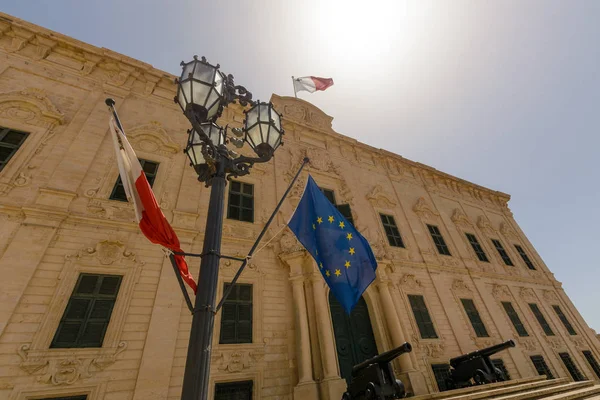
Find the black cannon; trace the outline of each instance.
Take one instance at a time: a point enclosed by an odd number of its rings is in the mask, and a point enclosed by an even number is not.
[[[409,343],[405,343],[398,347],[371,358],[353,367],[351,377],[351,381],[346,392],[342,395],[342,400],[382,400],[403,398],[405,394],[405,389],[403,383],[395,377],[392,367],[389,363],[402,354],[411,352],[412,347]]]
[[[511,347],[515,347],[515,343],[512,339],[508,341],[463,355],[450,359],[450,376],[446,382],[447,389],[453,389],[460,388],[474,384],[478,385],[495,382],[504,381],[507,379],[503,372],[494,366],[489,357],[494,354]]]

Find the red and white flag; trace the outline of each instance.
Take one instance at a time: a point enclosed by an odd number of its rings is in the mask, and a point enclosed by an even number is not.
[[[159,244],[175,252],[183,252],[180,246],[179,239],[162,212],[156,200],[150,185],[135,153],[125,136],[111,116],[109,124],[112,135],[116,153],[120,175],[128,201],[133,204],[136,219],[142,232],[152,243]],[[190,273],[184,257],[180,255],[174,255],[178,268],[184,281],[196,292],[197,285]]]
[[[323,78],[311,76],[301,77],[293,79],[294,88],[295,92],[302,91],[307,91],[311,93],[317,91],[321,91],[325,90],[334,84],[332,78]]]

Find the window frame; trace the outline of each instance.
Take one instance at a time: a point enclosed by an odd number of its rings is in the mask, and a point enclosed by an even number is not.
[[[518,244],[514,244],[514,246],[520,256],[528,268],[528,269],[532,270],[536,270],[535,266],[521,245]]]
[[[528,337],[530,336],[518,313],[510,301],[503,301],[501,303],[505,312],[512,324],[514,329],[520,337]],[[506,309],[510,307],[511,310]],[[518,328],[521,327],[522,331]]]
[[[559,305],[552,305],[552,307],[555,313],[558,317],[564,327],[571,336],[576,336],[577,332],[573,327],[569,320],[562,310]]]
[[[448,246],[438,226],[436,225],[426,224],[428,231],[433,242],[439,254],[447,256],[452,256]]]
[[[446,381],[450,376],[450,364],[446,363],[431,363],[431,370],[439,392],[444,392],[450,389],[446,386]]]
[[[236,318],[234,322],[236,330],[236,334],[234,339],[223,339],[224,328],[223,324],[230,321],[224,321],[223,317],[224,313],[222,311],[219,323],[219,330],[218,345],[253,344],[254,342],[254,284],[249,283],[236,282],[237,290],[234,288],[227,299],[223,304],[223,311],[226,305],[235,305],[237,306],[242,305],[249,306],[251,316],[250,317],[250,337],[249,341],[243,341],[244,339],[238,338],[237,331],[237,327],[239,322],[238,317],[238,307],[236,307]],[[250,300],[246,300],[232,299],[231,296],[235,291],[239,291],[240,287],[250,287]],[[231,284],[231,282],[226,282],[222,284],[223,294],[227,286]]]
[[[573,381],[578,382],[587,380],[586,376],[583,374],[568,352],[559,352],[558,355],[562,362],[565,367],[569,373],[573,380]]]
[[[256,195],[255,184],[249,182],[234,180],[229,181],[229,190],[227,194],[227,219],[240,222],[253,223],[256,221]],[[243,214],[243,210],[251,210],[251,220],[242,219]],[[249,198],[251,201],[251,208],[243,205],[244,198]],[[232,207],[238,209],[238,218],[232,216]],[[238,193],[233,191],[234,184],[240,184],[240,189]],[[232,196],[239,196],[239,202],[236,204],[232,202]],[[247,186],[251,188],[252,194],[245,193],[243,189]]]
[[[141,165],[142,170],[146,176],[151,188],[153,187],[157,177],[159,169],[161,163],[156,161],[149,160],[141,158],[137,158]],[[119,174],[112,189],[108,199],[114,201],[129,202],[126,196],[123,198],[118,197],[114,197],[117,191],[120,187],[124,187],[120,174]],[[144,170],[146,163],[152,163],[157,164],[155,168],[154,173],[150,174]]]
[[[546,336],[555,336],[555,334],[552,329],[539,307],[536,303],[528,303],[528,305],[535,318],[536,318],[540,326],[544,332]]]
[[[583,350],[582,353],[584,356],[590,367],[597,377],[600,379],[600,365],[594,356],[594,355],[591,350]]]
[[[485,251],[478,240],[477,236],[475,234],[471,233],[465,232],[465,236],[471,247],[475,253],[479,261],[482,262],[490,263],[490,261],[485,252]]]
[[[395,220],[394,216],[390,214],[379,213],[380,219],[383,229],[388,241],[388,243],[391,247],[406,248],[398,227]],[[388,228],[393,232],[388,232]],[[392,239],[394,239],[394,243],[392,243]],[[386,218],[387,222],[383,220]],[[391,223],[389,222],[391,218]]]
[[[429,311],[424,295],[420,294],[408,294],[407,297],[409,305],[411,309],[412,315],[417,326],[421,339],[440,339],[435,328],[435,324],[433,320]],[[415,308],[411,299],[415,299],[419,297],[421,301],[424,308],[424,310],[420,309],[418,314],[422,317],[424,313],[429,321],[420,321],[427,325],[420,325],[415,309]],[[427,328],[429,326],[430,330]],[[427,336],[423,335],[426,334]]]
[[[222,387],[231,386],[243,386],[245,383],[249,388],[249,399],[247,400],[251,400],[255,397],[254,394],[254,379],[247,379],[249,380],[239,381],[217,382],[214,383],[213,398],[215,400],[220,400],[217,391],[220,385]]]
[[[543,355],[530,355],[530,359],[535,369],[539,376],[545,375],[548,381],[555,378],[544,358]]]
[[[502,242],[498,239],[489,239],[491,240],[494,247],[497,251],[505,265],[510,266],[514,266],[514,264],[508,253],[504,247],[503,248]]]
[[[511,380],[511,377],[509,372],[502,358],[497,358],[495,359],[490,359],[490,360],[495,368],[499,368],[504,373],[507,380]]]
[[[0,126],[0,148],[12,149],[5,161],[0,160],[0,172],[8,165],[11,160],[19,151],[24,145],[27,140],[31,134],[30,132],[23,131],[2,126]],[[16,145],[3,142],[2,140],[11,132],[24,135],[21,139],[20,143]]]
[[[461,303],[473,330],[478,338],[490,337],[489,333],[475,304],[473,299],[465,298],[460,298]],[[472,305],[472,310],[469,311],[465,302],[470,302],[470,305]],[[479,321],[474,321],[474,319],[477,320]]]

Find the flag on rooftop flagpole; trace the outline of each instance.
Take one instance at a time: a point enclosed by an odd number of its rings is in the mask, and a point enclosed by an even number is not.
[[[166,219],[159,206],[140,163],[133,149],[112,116],[109,122],[116,153],[119,172],[128,201],[133,204],[136,219],[142,232],[152,243],[159,244],[175,252],[183,252],[176,234]],[[196,292],[197,285],[190,273],[184,257],[180,255],[174,255],[180,273],[184,281]]]
[[[333,85],[334,83],[332,78],[323,78],[310,76],[303,77],[293,78],[293,82],[294,88],[295,93],[299,91],[307,91],[311,93],[318,91],[323,91]]]
[[[351,225],[331,202],[324,195],[310,175],[300,201],[288,225],[291,230],[314,259],[323,277],[334,295],[349,315],[366,289],[375,278],[377,263],[368,241]]]

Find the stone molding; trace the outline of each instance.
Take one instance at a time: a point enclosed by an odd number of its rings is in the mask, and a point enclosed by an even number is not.
[[[381,184],[376,184],[369,193],[365,196],[367,200],[369,200],[373,206],[388,209],[394,208],[398,204],[393,200],[393,196],[387,194],[385,190]]]
[[[399,285],[404,288],[413,291],[421,291],[424,289],[422,284],[420,280],[413,274],[409,274],[407,273],[402,276],[399,281]]]
[[[75,260],[78,261],[82,261],[87,258],[93,257],[96,261],[102,265],[111,265],[115,263],[120,263],[127,262],[137,264],[138,262],[136,254],[126,249],[123,243],[116,241],[103,240],[97,243],[95,247],[89,247],[79,250],[77,253],[64,256],[67,261]],[[142,260],[141,265],[145,264]],[[87,259],[86,262],[90,262]]]
[[[52,128],[65,122],[65,116],[47,97],[45,91],[34,88],[28,88],[18,91],[0,93],[0,117],[16,120],[31,124],[37,125],[38,124],[46,128]]]
[[[235,350],[216,350],[212,355],[212,361],[216,366],[217,370],[233,373],[237,373],[255,367],[264,357],[265,353],[264,348],[256,348],[247,350],[243,349]]]
[[[451,219],[456,225],[461,226],[466,228],[473,227],[473,224],[465,213],[459,208],[455,208],[455,209],[451,218]]]
[[[149,153],[153,153],[168,157],[172,157],[181,152],[181,147],[171,139],[171,138],[160,122],[156,121],[150,121],[149,123],[137,126],[127,131],[127,136],[134,149],[138,149]]]
[[[420,197],[417,201],[413,207],[413,211],[423,219],[433,220],[440,215],[428,201],[424,197]]]

